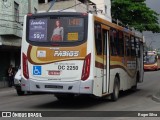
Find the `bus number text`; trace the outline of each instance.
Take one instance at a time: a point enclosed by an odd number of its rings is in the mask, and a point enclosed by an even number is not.
[[[59,65],[58,68],[58,70],[78,70],[78,66],[63,66]]]

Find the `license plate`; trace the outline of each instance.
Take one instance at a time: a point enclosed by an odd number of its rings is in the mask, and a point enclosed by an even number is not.
[[[48,71],[48,75],[60,75],[60,71]]]
[[[52,88],[59,89],[63,89],[63,86],[53,85],[45,85],[45,88]]]

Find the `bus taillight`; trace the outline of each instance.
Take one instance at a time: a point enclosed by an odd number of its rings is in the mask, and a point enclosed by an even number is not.
[[[90,68],[91,58],[91,54],[92,53],[88,54],[85,58],[83,65],[82,75],[81,76],[81,80],[85,81],[89,76],[90,72]]]
[[[28,61],[27,57],[23,52],[22,58],[23,56],[23,76],[27,79],[29,79],[29,75],[28,66]]]

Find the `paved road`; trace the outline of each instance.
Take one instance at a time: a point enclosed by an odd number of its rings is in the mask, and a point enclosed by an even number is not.
[[[118,101],[116,102],[112,102],[109,100],[99,100],[95,99],[79,98],[73,101],[67,102],[62,102],[58,101],[54,95],[50,94],[37,94],[31,95],[17,96],[16,92],[14,88],[10,88],[0,89],[0,111],[54,111],[66,111],[70,110],[77,111],[81,110],[84,111],[160,111],[160,103],[156,102],[157,101],[152,100],[152,95],[160,91],[160,71],[157,71],[153,72],[145,72],[144,77],[144,82],[139,84],[138,86],[138,90],[135,92],[126,91],[128,92],[122,92]],[[127,118],[121,118],[123,119],[121,120],[125,119],[127,120]],[[115,118],[120,120],[122,119],[119,118]]]

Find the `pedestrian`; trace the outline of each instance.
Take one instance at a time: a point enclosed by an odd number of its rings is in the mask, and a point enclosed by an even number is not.
[[[9,87],[12,87],[14,83],[14,78],[13,80],[14,73],[12,65],[10,65],[8,69],[8,79]]]

